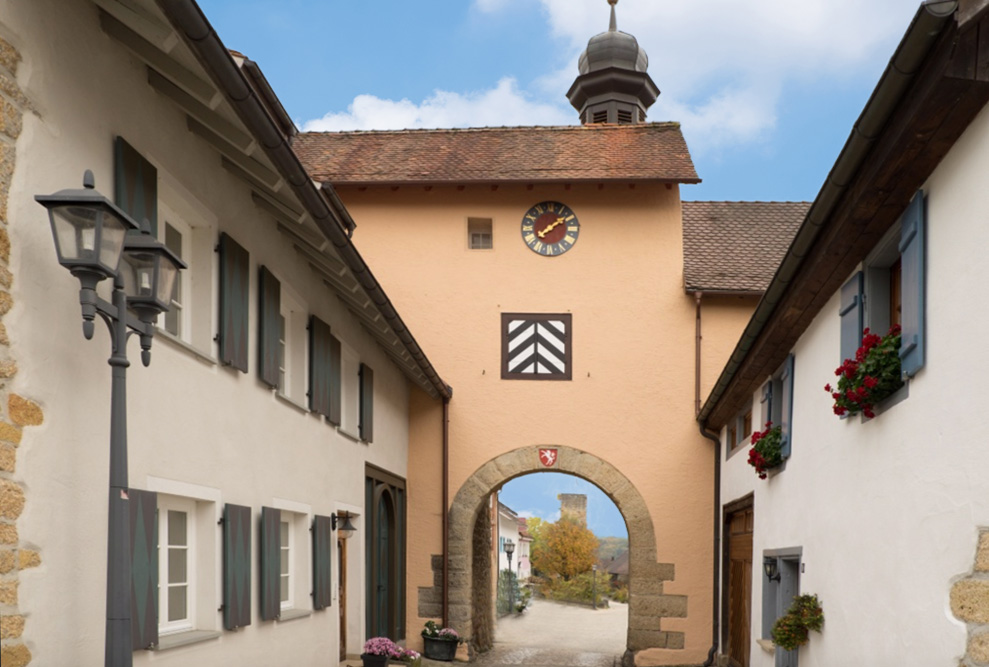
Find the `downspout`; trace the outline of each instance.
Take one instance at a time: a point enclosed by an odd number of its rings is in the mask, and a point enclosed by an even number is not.
[[[442,574],[442,627],[449,627],[449,515],[449,398],[444,397],[442,412],[442,540],[443,569]]]
[[[714,659],[719,645],[720,621],[719,599],[721,552],[721,498],[720,489],[721,467],[721,441],[719,436],[707,430],[704,423],[699,423],[700,434],[714,443],[714,462],[713,526],[712,609],[712,644],[709,650],[707,658],[701,667],[711,667],[714,663]],[[698,296],[698,324],[699,322],[699,307],[700,299]]]
[[[695,293],[696,314],[695,337],[695,417],[700,414],[701,406],[701,382],[700,378],[701,370],[701,353],[702,331],[701,304],[703,292],[699,291]]]

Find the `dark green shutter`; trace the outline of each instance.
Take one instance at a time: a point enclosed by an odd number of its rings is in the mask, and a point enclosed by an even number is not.
[[[863,320],[864,314],[862,306],[863,296],[863,274],[860,270],[841,288],[840,303],[840,343],[841,361],[848,359],[854,359],[856,352],[861,345],[864,324]]]
[[[273,620],[279,618],[281,605],[280,598],[280,561],[281,557],[280,528],[280,510],[262,506],[260,538],[260,588],[261,620]]]
[[[341,416],[341,344],[331,333],[329,325],[313,315],[310,319],[310,381],[309,404],[312,411],[325,416],[331,423],[339,425]]]
[[[224,508],[223,537],[223,620],[225,629],[232,630],[251,624],[251,566],[250,562],[251,548],[251,508],[227,503]]]
[[[405,631],[406,625],[405,621],[406,601],[405,583],[406,579],[406,528],[407,518],[405,496],[405,489],[395,488],[396,505],[397,579],[396,589],[398,600],[396,619],[395,637],[399,640],[405,639],[406,635]]]
[[[157,237],[157,172],[155,167],[119,135],[115,140],[114,150],[115,164],[115,181],[114,185],[115,203],[140,225],[146,218],[151,226],[151,234]]]
[[[781,422],[782,440],[781,453],[784,458],[788,458],[791,454],[792,436],[792,427],[794,384],[794,354],[789,354],[784,364],[780,377],[781,381]]]
[[[367,442],[373,442],[373,369],[362,363],[360,366],[360,412],[359,435],[361,439]]]
[[[249,305],[249,253],[225,233],[221,233],[219,245],[220,273],[220,311],[219,344],[220,361],[246,373],[248,369],[249,332],[248,327]]]
[[[312,532],[313,544],[313,603],[314,609],[318,610],[330,607],[332,603],[333,580],[332,575],[333,534],[331,517],[316,515],[313,520]]]
[[[926,238],[925,199],[922,191],[918,191],[903,215],[899,248],[901,256],[902,281],[901,342],[900,356],[901,360],[901,370],[904,376],[911,377],[925,364],[925,275],[926,271],[925,252]]]
[[[259,272],[259,338],[258,342],[259,364],[259,374],[262,381],[272,387],[277,388],[279,384],[280,374],[280,346],[281,326],[280,293],[280,283],[266,267],[262,266]]]
[[[157,514],[157,493],[134,489],[129,489],[128,494],[131,548],[131,577],[132,581],[131,604],[132,645],[134,650],[148,649],[158,644],[158,537]]]

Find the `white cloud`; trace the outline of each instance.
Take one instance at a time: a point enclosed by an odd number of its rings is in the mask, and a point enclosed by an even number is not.
[[[464,94],[446,91],[438,91],[418,104],[407,99],[398,101],[382,99],[372,95],[359,95],[345,112],[329,113],[321,118],[304,122],[302,126],[304,131],[334,131],[380,129],[437,128],[573,124],[577,120],[575,114],[553,104],[535,101],[519,90],[516,80],[506,76],[492,89]]]

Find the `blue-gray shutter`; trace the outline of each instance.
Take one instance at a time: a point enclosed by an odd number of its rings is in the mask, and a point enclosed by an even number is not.
[[[315,515],[313,521],[312,531],[313,543],[313,603],[314,609],[318,610],[330,607],[332,603],[333,580],[332,573],[332,555],[334,551],[334,545],[332,523],[332,517]]]
[[[309,402],[311,410],[326,417],[331,424],[339,425],[341,421],[341,343],[331,333],[329,325],[312,315],[309,328],[310,338],[310,383]]]
[[[220,275],[220,296],[219,351],[221,363],[229,365],[243,372],[248,372],[248,358],[249,336],[248,322],[249,310],[249,253],[225,233],[221,233],[219,243]]]
[[[121,137],[117,136],[114,143],[115,174],[114,193],[115,203],[140,225],[145,219],[149,222],[152,235],[157,236],[157,172],[155,167]]]
[[[925,254],[926,236],[925,199],[922,191],[918,191],[903,216],[901,226],[901,237],[899,245],[902,275],[901,347],[900,352],[902,374],[906,377],[912,377],[925,364],[925,320],[926,302],[925,293],[926,269]]]
[[[863,274],[860,270],[841,288],[840,305],[840,341],[841,361],[848,359],[854,359],[856,352],[861,345],[864,326],[864,311],[862,307],[863,297]]]
[[[784,459],[789,457],[791,453],[794,386],[794,354],[789,354],[784,363],[780,378],[781,382],[781,417],[782,445],[781,452]]]
[[[280,378],[281,326],[280,295],[280,282],[266,267],[262,266],[259,271],[259,329],[258,352],[259,374],[261,380],[266,384],[274,388],[278,388]]]
[[[224,508],[223,537],[223,620],[225,629],[232,630],[251,624],[251,566],[250,562],[251,550],[251,508],[227,503]]]
[[[157,493],[134,489],[128,489],[131,559],[131,579],[132,583],[131,604],[132,646],[134,650],[148,649],[158,644],[158,537],[157,514]]]
[[[359,428],[359,436],[361,440],[368,442],[373,442],[373,397],[374,393],[373,370],[367,365],[362,363],[359,370],[360,388],[359,392],[360,400],[360,406],[359,413],[360,417]]]
[[[280,530],[280,510],[268,507],[262,507],[260,538],[260,592],[261,620],[276,620],[280,615],[281,602],[280,597],[280,565],[281,553]]]

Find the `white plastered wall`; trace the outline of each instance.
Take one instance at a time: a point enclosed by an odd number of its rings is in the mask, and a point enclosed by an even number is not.
[[[989,527],[989,451],[984,438],[989,356],[984,353],[984,333],[989,327],[989,311],[982,307],[981,291],[989,282],[989,265],[983,259],[989,236],[985,213],[989,208],[989,190],[984,186],[989,167],[989,112],[983,110],[922,188],[928,197],[927,310],[927,362],[910,384],[908,397],[867,422],[858,417],[840,420],[831,411],[832,400],[824,390],[839,363],[839,299],[835,294],[795,346],[795,383],[792,456],[782,473],[759,481],[742,452],[724,462],[721,492],[725,504],[754,492],[754,578],[752,594],[752,666],[770,667],[774,659],[754,642],[761,636],[763,550],[800,546],[803,550],[802,592],[819,594],[826,618],[823,634],[811,633],[809,644],[800,650],[800,667],[847,665],[955,667],[965,651],[966,629],[949,610],[951,582],[972,570],[979,526]]]
[[[343,509],[363,513],[365,461],[405,478],[408,440],[408,384],[397,368],[277,231],[273,220],[253,206],[248,186],[220,167],[220,155],[187,130],[185,116],[177,106],[148,86],[146,66],[99,29],[97,6],[86,0],[0,0],[0,24],[24,56],[18,81],[39,113],[25,116],[9,203],[14,308],[6,319],[14,357],[20,368],[11,388],[40,402],[46,423],[25,433],[17,473],[27,491],[27,505],[18,523],[22,544],[40,548],[43,565],[21,574],[20,607],[27,619],[24,637],[38,666],[99,664],[103,656],[110,377],[108,335],[101,323],[92,342],[82,338],[77,281],[57,264],[46,214],[32,196],[80,186],[84,168],[93,169],[98,190],[113,197],[113,136],[121,135],[159,168],[159,174],[208,210],[202,214],[251,252],[250,373],[244,374],[218,365],[158,336],[154,342],[151,367],[141,367],[138,344],[131,340],[128,377],[130,485],[146,489],[164,479],[208,489],[218,505],[229,502],[253,507],[256,518],[262,505],[298,503],[321,515]],[[257,379],[257,268],[265,263],[375,371],[375,441],[370,446],[345,437],[319,419],[278,398]],[[318,665],[337,653],[339,620],[337,607],[288,622],[263,622],[258,618],[257,527],[255,523],[252,583],[252,625],[207,642],[158,653],[136,652],[135,664]],[[363,534],[350,540],[349,649],[358,653],[363,623]],[[212,626],[222,629],[222,615],[216,611]],[[218,584],[211,604],[220,608]],[[215,319],[215,296],[209,315]]]

